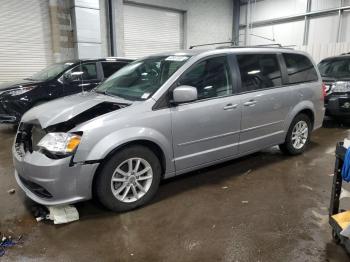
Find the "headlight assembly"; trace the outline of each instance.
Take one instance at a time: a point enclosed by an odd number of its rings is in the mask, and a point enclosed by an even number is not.
[[[37,86],[28,86],[24,87],[20,87],[9,91],[6,91],[6,94],[13,96],[17,96],[25,93],[35,88]]]
[[[338,81],[334,83],[332,87],[331,91],[335,93],[339,93],[350,92],[350,82],[348,81]]]
[[[38,148],[39,147],[48,151],[53,154],[62,155],[68,155],[74,153],[77,148],[79,145],[81,140],[81,136],[73,133],[62,133],[58,132],[56,133],[49,133],[42,138],[38,144]]]

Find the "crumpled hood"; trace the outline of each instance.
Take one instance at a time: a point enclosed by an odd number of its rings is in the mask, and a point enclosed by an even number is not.
[[[0,92],[10,90],[16,88],[18,88],[20,86],[34,85],[42,83],[43,82],[31,80],[26,80],[22,79],[20,80],[9,82],[7,82],[0,84]]]
[[[86,93],[80,93],[76,95],[65,97],[51,101],[35,107],[25,113],[22,118],[22,122],[31,123],[35,123],[39,122],[42,128],[43,128],[64,122],[68,121],[90,109],[102,103],[107,104],[119,104],[124,105],[129,104],[132,102],[121,98],[117,98],[100,94],[93,92],[88,92]]]

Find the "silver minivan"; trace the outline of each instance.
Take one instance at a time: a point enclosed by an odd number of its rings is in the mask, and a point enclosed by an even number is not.
[[[161,180],[245,155],[276,145],[285,153],[292,155],[303,153],[310,139],[311,132],[322,125],[324,114],[324,91],[321,78],[311,58],[305,53],[283,48],[231,48],[211,50],[188,50],[158,54],[135,61],[114,74],[93,91],[58,99],[31,109],[22,118],[13,147],[13,156],[16,180],[30,199],[45,205],[54,205],[74,203],[96,197],[106,208],[117,211],[127,211],[148,203],[156,193]]]

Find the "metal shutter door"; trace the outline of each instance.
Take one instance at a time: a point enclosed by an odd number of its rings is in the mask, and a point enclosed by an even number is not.
[[[49,9],[48,1],[44,0],[0,0],[0,82],[10,81],[15,79],[27,77],[47,66],[52,63],[51,35]]]
[[[183,13],[175,11],[136,5],[132,4],[124,4],[124,51],[126,57],[137,58],[156,53],[165,51],[178,50],[183,48]]]

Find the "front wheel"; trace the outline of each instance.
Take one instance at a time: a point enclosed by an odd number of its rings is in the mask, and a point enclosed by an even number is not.
[[[285,142],[279,146],[282,152],[291,155],[296,155],[300,154],[304,152],[306,147],[309,142],[312,128],[311,120],[306,114],[300,114],[295,117],[290,126],[287,134]]]
[[[119,212],[132,210],[149,202],[153,197],[157,191],[159,186],[161,175],[161,167],[160,162],[156,155],[149,148],[142,146],[130,146],[119,151],[108,160],[104,165],[96,180],[95,187],[95,191],[99,201],[108,209]]]

